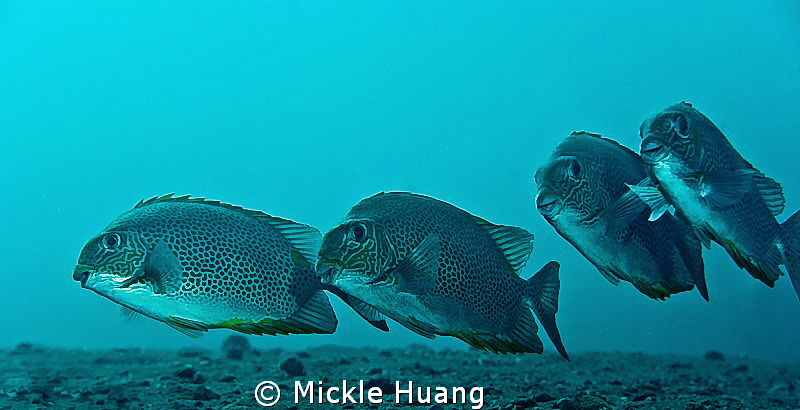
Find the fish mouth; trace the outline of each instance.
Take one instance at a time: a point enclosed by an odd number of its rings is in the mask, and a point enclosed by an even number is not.
[[[106,271],[93,265],[81,264],[77,264],[73,270],[72,279],[80,283],[82,289],[88,289],[100,293],[123,291],[130,291],[135,292],[152,290],[153,284],[141,275],[135,274],[129,277],[123,277]]]
[[[560,210],[562,202],[558,197],[552,195],[544,194],[539,193],[536,198],[536,204],[539,211],[543,216],[547,217],[551,217],[557,214]]]
[[[316,269],[321,282],[326,289],[347,287],[354,284],[352,282],[359,283],[365,281],[364,276],[355,271],[344,269],[339,262],[331,262],[323,264],[317,264]]]
[[[91,275],[93,275],[97,270],[95,266],[84,264],[77,264],[73,270],[72,279],[80,283],[82,288],[87,288],[87,283]]]
[[[324,284],[331,285],[335,282],[335,277],[338,276],[338,272],[333,268],[328,268],[322,271],[318,271],[321,280]]]
[[[668,153],[666,145],[662,142],[651,137],[643,139],[640,149],[641,156],[644,162],[650,164],[654,164],[662,160],[667,157]]]
[[[323,284],[332,285],[335,281],[337,277],[341,274],[341,269],[338,263],[334,261],[324,260],[319,260],[315,267],[316,272]]]

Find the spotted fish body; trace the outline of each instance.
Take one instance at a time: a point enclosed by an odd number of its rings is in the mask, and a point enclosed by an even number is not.
[[[723,246],[739,267],[746,269],[751,275],[771,287],[782,273],[778,265],[785,265],[800,298],[800,265],[798,239],[800,227],[800,218],[797,213],[781,225],[775,217],[783,211],[785,202],[780,184],[765,175],[744,159],[712,121],[688,103],[680,103],[669,107],[644,122],[639,130],[642,137],[641,154],[648,170],[658,187],[657,192],[633,187],[634,191],[649,203],[654,210],[662,209],[669,203],[682,212],[694,227],[698,236],[708,243],[711,239]]]
[[[336,318],[313,267],[319,234],[314,228],[260,212],[205,199],[166,195],[138,203],[133,209],[122,214],[84,246],[73,276],[85,287],[133,311],[163,322],[187,334],[194,335],[211,328],[227,328],[251,334],[332,333],[336,327]]]
[[[535,179],[538,187],[537,206],[540,212],[556,231],[577,249],[613,284],[618,284],[620,280],[632,283],[640,292],[654,299],[664,299],[675,293],[691,290],[697,277],[701,294],[706,298],[701,245],[683,221],[667,213],[652,222],[646,204],[630,192],[628,185],[640,184],[647,178],[643,164],[638,155],[615,141],[596,134],[575,131],[557,147],[547,163],[537,170]]]
[[[447,335],[456,337],[479,349],[503,353],[542,352],[543,348],[531,310],[535,311],[560,352],[566,357],[555,323],[558,293],[558,263],[551,262],[531,280],[525,281],[517,273],[526,263],[532,248],[533,235],[520,228],[492,224],[452,205],[427,196],[402,192],[378,193],[361,201],[349,211],[344,222],[325,235],[319,256],[319,270],[325,282],[346,294],[377,318],[386,315],[423,336]]]

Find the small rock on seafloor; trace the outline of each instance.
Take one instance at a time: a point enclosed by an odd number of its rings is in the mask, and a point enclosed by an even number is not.
[[[175,372],[175,376],[185,379],[194,379],[195,375],[197,374],[197,370],[191,366],[187,366]]]
[[[612,408],[604,398],[597,396],[586,394],[579,394],[569,398],[560,399],[556,405],[557,409],[568,410],[611,410]]]
[[[305,368],[302,362],[298,358],[292,357],[285,360],[280,364],[279,368],[285,372],[288,376],[292,377],[296,377],[305,376],[306,374]]]
[[[211,390],[204,386],[199,386],[193,391],[192,398],[195,400],[202,400],[202,401],[219,399],[221,396],[217,393]]]
[[[551,401],[555,400],[555,397],[547,393],[543,393],[536,395],[534,398],[536,402],[542,403]]]
[[[225,354],[227,358],[234,360],[242,360],[245,352],[251,350],[250,343],[246,337],[239,335],[232,335],[227,337],[222,344],[221,349]]]
[[[384,394],[394,394],[396,390],[396,385],[392,381],[384,377],[376,378],[370,379],[365,382],[365,386],[368,390],[373,387],[379,387]]]
[[[714,361],[724,361],[725,359],[725,355],[718,351],[713,350],[709,351],[704,354],[704,358],[707,360]]]
[[[44,349],[36,346],[31,343],[25,342],[19,344],[13,349],[7,353],[12,356],[18,355],[22,355],[34,353],[43,353]]]

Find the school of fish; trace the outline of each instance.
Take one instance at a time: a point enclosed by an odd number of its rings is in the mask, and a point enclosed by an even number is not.
[[[169,194],[139,201],[131,210],[124,212],[84,245],[72,276],[83,287],[120,305],[125,315],[151,317],[195,338],[209,329],[224,328],[248,334],[334,334],[338,321],[326,293],[341,299],[370,325],[389,332],[387,318],[424,337],[452,336],[480,350],[498,353],[542,353],[545,347],[537,332],[540,325],[559,354],[570,360],[556,323],[560,286],[558,261],[549,261],[527,280],[522,274],[533,249],[534,235],[519,227],[495,224],[440,199],[408,192],[382,192],[359,201],[324,237],[313,227],[258,211],[214,200]],[[640,128],[641,145],[638,154],[613,139],[580,130],[567,136],[535,174],[535,206],[546,221],[613,285],[625,281],[647,297],[660,300],[695,288],[706,301],[710,299],[704,271],[703,248],[719,243],[738,266],[771,288],[785,272],[800,299],[800,211],[781,222],[777,219],[786,206],[782,187],[743,158],[716,125],[688,102],[671,105],[643,122]]]

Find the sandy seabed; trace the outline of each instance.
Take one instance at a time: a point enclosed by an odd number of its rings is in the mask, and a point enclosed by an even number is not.
[[[575,353],[569,362],[550,352],[543,355],[500,356],[469,350],[433,350],[422,345],[390,350],[336,346],[321,346],[300,351],[252,349],[243,337],[232,336],[216,351],[191,349],[160,351],[129,348],[100,351],[55,349],[27,344],[0,351],[0,409],[54,408],[61,409],[265,409],[256,401],[255,389],[262,381],[272,381],[281,391],[281,400],[272,408],[291,409],[319,408],[342,409],[375,408],[470,409],[482,404],[482,409],[800,409],[800,364],[778,364],[733,357],[712,351],[701,357],[619,353]],[[343,385],[352,390],[353,404],[341,389]],[[406,392],[409,381],[413,383],[412,404]],[[262,391],[262,398],[274,399],[274,391]],[[427,388],[431,387],[430,402],[424,402]],[[378,404],[369,402],[371,388],[377,388],[372,397]],[[336,404],[327,403],[328,399],[348,402]],[[396,403],[399,383],[401,404]],[[297,386],[301,387],[300,397],[295,396]],[[446,397],[436,386],[446,389]]]

